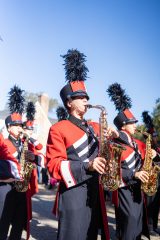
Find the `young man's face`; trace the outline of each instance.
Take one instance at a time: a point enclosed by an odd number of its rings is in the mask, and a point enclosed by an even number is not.
[[[131,134],[132,136],[135,132],[136,128],[136,123],[129,123],[131,124],[127,124],[122,127],[122,130],[124,130]]]
[[[16,124],[14,125],[10,125],[8,128],[8,130],[9,134],[16,138],[18,138],[23,130],[22,127],[22,125],[20,124]]]
[[[68,103],[68,107],[70,108],[70,112],[73,113],[75,112],[76,113],[80,115],[82,115],[87,111],[87,107],[88,101],[86,97],[78,96],[79,97],[74,97],[74,98],[69,100]]]

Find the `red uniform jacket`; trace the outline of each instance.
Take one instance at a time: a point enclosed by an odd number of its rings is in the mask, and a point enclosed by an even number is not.
[[[18,163],[17,159],[12,155],[4,141],[2,134],[0,134],[0,181],[4,181],[13,180],[15,179],[20,180],[20,165]]]

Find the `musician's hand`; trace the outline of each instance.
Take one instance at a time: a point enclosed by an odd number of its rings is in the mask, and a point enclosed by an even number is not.
[[[152,159],[156,157],[157,153],[153,148],[152,151]]]
[[[139,172],[135,172],[135,178],[140,179],[143,183],[148,182],[149,178],[149,176],[147,172],[145,171],[137,171]]]
[[[110,126],[109,126],[107,130],[106,131],[106,137],[117,138],[119,137],[119,132],[114,128]]]
[[[33,161],[35,160],[35,156],[33,152],[29,150],[28,149],[25,153],[25,157],[26,161],[34,162]]]
[[[91,171],[96,171],[101,174],[103,174],[105,170],[105,168],[106,160],[104,158],[100,157],[96,157],[95,159],[89,162],[89,168],[87,168]]]

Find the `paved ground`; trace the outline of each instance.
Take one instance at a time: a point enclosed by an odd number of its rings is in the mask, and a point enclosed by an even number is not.
[[[44,187],[41,185],[39,185],[39,193],[33,197],[32,201],[33,207],[33,219],[31,223],[31,235],[30,240],[56,240],[57,230],[57,220],[52,213],[53,203],[55,198],[55,194],[56,190],[49,190]],[[113,207],[108,203],[107,205],[108,213],[109,226],[110,230],[111,240],[116,240],[115,235],[115,220]],[[154,237],[156,236],[151,236],[151,240],[160,240],[160,236]],[[25,239],[25,231],[23,235],[23,240]],[[98,237],[98,240],[102,238]]]

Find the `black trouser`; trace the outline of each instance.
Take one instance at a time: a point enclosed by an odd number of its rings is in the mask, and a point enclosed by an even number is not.
[[[152,228],[157,228],[158,226],[158,218],[160,207],[160,183],[159,186],[155,195],[153,196],[147,196],[147,204],[148,216],[148,220],[149,224],[150,224],[154,227]]]
[[[48,179],[47,168],[42,168],[41,172],[42,174],[42,183],[46,185],[48,185]]]
[[[12,189],[12,186],[11,185],[6,183],[0,182],[0,219],[1,217],[1,216],[3,209],[7,193]]]
[[[27,219],[27,212],[26,197],[26,193],[17,192],[15,189],[13,189],[7,193],[1,218],[0,221],[0,240],[6,240],[8,233],[10,225],[12,225],[10,234],[9,239],[10,240],[21,240],[21,236],[24,228],[25,228]]]
[[[118,213],[116,217],[118,217],[117,222],[118,220],[118,225],[120,233],[121,238],[119,239],[126,240],[135,240],[140,239],[140,236],[142,232],[143,222],[143,201],[140,187],[137,183],[137,185],[133,185],[132,188],[127,186],[122,188],[118,188],[119,205],[117,209]]]

